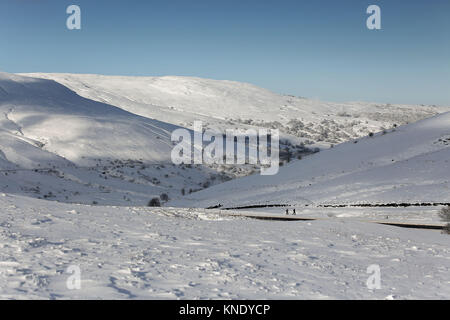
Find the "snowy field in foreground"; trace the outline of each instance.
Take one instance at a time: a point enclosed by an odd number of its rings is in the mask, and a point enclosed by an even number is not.
[[[0,194],[1,214],[0,221],[0,298],[86,298],[139,299],[143,298],[196,299],[214,298],[297,299],[335,298],[340,299],[410,299],[414,298],[437,299],[450,299],[450,237],[437,231],[406,229],[360,222],[351,218],[306,222],[277,222],[225,217],[200,209],[102,207],[63,204],[4,194]],[[69,275],[65,272],[71,264],[81,267],[82,286],[80,290],[68,290],[65,284]],[[369,290],[366,286],[368,265],[377,264],[381,269],[381,290]]]

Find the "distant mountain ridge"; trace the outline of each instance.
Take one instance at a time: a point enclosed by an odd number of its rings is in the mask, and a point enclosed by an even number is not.
[[[450,110],[450,108],[431,106],[405,105],[395,105],[363,102],[343,103],[335,103],[278,94],[251,84],[232,81],[173,76],[157,77],[139,77],[67,74],[53,74],[37,73],[30,76],[55,80],[87,98],[110,104],[139,115],[185,127],[190,127],[194,121],[203,121],[205,126],[220,129],[242,127],[265,127],[281,129],[284,139],[291,139],[293,143],[304,143],[322,147],[340,143],[386,129],[420,120]]]

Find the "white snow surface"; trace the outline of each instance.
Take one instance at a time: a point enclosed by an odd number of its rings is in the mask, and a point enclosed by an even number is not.
[[[95,207],[83,205],[64,204],[5,194],[0,194],[0,298],[6,299],[231,299],[450,299],[450,237],[436,231],[407,229],[379,225],[348,219],[333,219],[309,222],[285,222],[261,221],[223,216],[219,212],[199,209],[124,207]],[[381,289],[368,289],[366,283],[370,275],[366,268],[375,264],[381,268]],[[81,269],[81,289],[69,289],[66,284],[71,274],[67,272],[70,265]]]

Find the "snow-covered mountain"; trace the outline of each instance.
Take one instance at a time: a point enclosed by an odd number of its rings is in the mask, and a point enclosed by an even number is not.
[[[276,176],[250,176],[225,183],[191,195],[183,199],[170,203],[174,206],[205,207],[221,204],[228,207],[269,204],[383,203],[418,202],[450,202],[450,112],[414,123],[345,143],[289,164],[281,168]]]
[[[177,126],[133,114],[116,107],[84,98],[62,85],[51,80],[40,79],[4,73],[0,73],[0,191],[59,201],[106,204],[132,204],[146,205],[151,198],[163,194],[181,194],[181,190],[197,190],[214,175],[216,184],[227,178],[208,168],[176,167],[171,163],[170,156],[173,145],[171,141],[171,133]]]
[[[289,96],[282,96],[249,84],[185,77],[118,77],[91,75],[47,74],[15,75],[0,72],[0,191],[67,202],[125,205],[146,205],[150,198],[166,194],[173,199],[255,171],[255,167],[197,166],[176,166],[171,163],[170,156],[173,144],[170,140],[171,132],[181,125],[189,127],[194,120],[203,120],[205,125],[217,128],[270,127],[284,130],[282,137],[296,142],[290,147],[304,150],[300,141],[324,146],[358,137],[403,123],[412,122],[449,109],[430,106],[390,106],[365,103],[329,103]],[[308,172],[312,176],[296,176],[285,170],[271,181],[274,188],[316,185],[319,189],[318,176],[322,176],[322,180],[344,178],[330,168],[354,174],[355,169],[335,168],[333,161],[344,162],[346,167],[353,163],[344,156],[336,158],[337,150],[348,148],[348,154],[355,159],[371,152],[372,146],[368,145],[368,151],[360,149],[365,142],[383,140],[386,145],[404,128],[399,128],[397,132],[362,140],[360,144],[347,143],[310,160],[306,159],[292,166]],[[313,162],[320,158],[330,170],[304,168],[305,164]],[[321,201],[326,199],[305,193],[304,198]],[[216,204],[218,196],[211,192],[214,197],[204,203]],[[289,201],[296,201],[304,195],[295,194]],[[260,186],[261,178],[254,177],[256,184]],[[243,192],[235,201],[247,196]],[[392,148],[399,149],[393,139]],[[188,198],[184,204],[193,204]]]
[[[34,77],[52,79],[70,88],[83,97],[110,104],[139,115],[186,127],[190,127],[194,121],[202,120],[206,126],[220,129],[251,126],[277,128],[285,134],[285,139],[299,138],[302,142],[319,146],[335,144],[393,127],[394,124],[400,125],[410,123],[450,109],[430,106],[393,105],[362,102],[346,103],[325,102],[286,95],[280,95],[247,83],[196,78],[192,77],[136,77],[69,74],[53,74],[37,73],[29,75]],[[298,139],[293,139],[293,143],[299,143]]]

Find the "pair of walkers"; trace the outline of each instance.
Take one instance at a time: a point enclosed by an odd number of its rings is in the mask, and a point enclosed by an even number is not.
[[[294,207],[292,214],[295,215],[296,215],[296,210]],[[289,209],[286,209],[286,215],[289,215]]]

